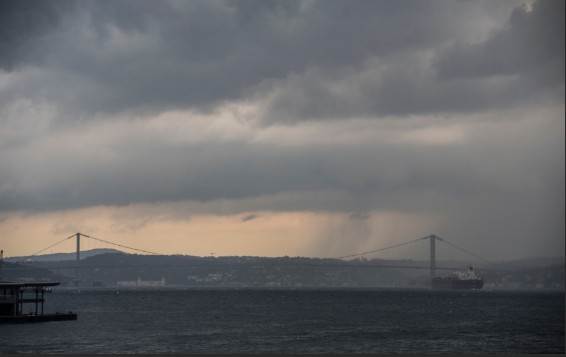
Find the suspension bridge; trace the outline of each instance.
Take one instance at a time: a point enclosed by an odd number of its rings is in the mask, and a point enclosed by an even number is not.
[[[429,242],[429,266],[399,265],[351,264],[351,266],[357,268],[388,268],[411,269],[429,269],[431,281],[435,276],[438,270],[457,270],[463,267],[447,267],[437,266],[436,261],[436,246],[438,241],[492,266],[496,265],[484,258],[439,236],[433,235],[423,237],[384,247],[372,250],[340,256],[328,258],[330,261],[335,260],[341,261],[340,264],[334,263],[316,264],[320,267],[348,267],[349,265],[341,262],[347,262],[357,258],[405,246],[428,240]],[[79,272],[83,267],[81,264],[81,239],[86,239],[127,250],[148,255],[157,255],[164,256],[167,254],[162,254],[117,243],[82,233],[78,232],[70,236],[60,240],[34,253],[31,257],[36,256],[65,242],[74,239],[76,242],[76,252],[75,263],[74,267],[64,266],[51,267],[51,269],[75,269],[75,273],[77,280],[79,277]],[[123,266],[105,265],[97,266],[89,265],[88,268],[118,268],[135,267],[133,266]],[[180,264],[174,265],[168,264],[167,267],[178,266],[204,266],[204,264]],[[273,266],[273,264],[263,264],[253,263],[254,266]],[[486,271],[492,271],[500,269],[482,269]],[[242,266],[242,264],[232,264],[234,266]],[[230,264],[222,264],[226,267],[232,265]],[[295,264],[294,266],[308,266]]]

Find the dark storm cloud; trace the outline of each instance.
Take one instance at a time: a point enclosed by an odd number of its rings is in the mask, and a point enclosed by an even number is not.
[[[225,101],[269,97],[263,117],[265,122],[292,122],[312,118],[389,115],[401,115],[423,112],[463,111],[490,106],[493,95],[505,95],[508,86],[495,86],[495,92],[486,92],[483,85],[442,84],[431,75],[428,63],[418,61],[420,51],[429,51],[451,43],[466,30],[457,23],[465,20],[462,13],[481,5],[468,2],[457,3],[438,1],[357,1],[354,6],[349,1],[241,1],[163,2],[122,0],[113,2],[85,1],[71,2],[43,1],[36,9],[27,2],[10,2],[5,16],[25,14],[25,18],[2,25],[6,34],[2,69],[9,70],[34,66],[42,70],[42,82],[21,80],[18,86],[0,93],[5,96],[45,100],[58,106],[62,117],[90,117],[94,114],[130,111],[140,114],[183,108],[207,110]],[[329,84],[348,85],[349,92],[329,91]],[[368,75],[361,78],[355,74],[365,70]],[[16,40],[18,35],[27,37],[25,41]],[[31,23],[31,29],[22,28],[25,23]],[[20,42],[21,48],[9,44]],[[513,97],[522,98],[521,92]]]
[[[554,99],[560,101],[564,94],[564,1],[542,0],[533,4],[532,11],[527,11],[525,7],[515,9],[505,25],[491,33],[485,41],[475,44],[457,42],[444,49],[440,43],[438,48],[434,48],[436,55],[432,62],[416,49],[408,54],[392,54],[388,57],[378,57],[353,71],[339,73],[321,70],[291,77],[278,88],[268,104],[265,116],[266,122],[296,122],[310,119],[333,118],[337,119],[350,116],[371,117],[387,115],[398,116],[425,114],[445,114],[466,113],[506,108],[531,102],[551,92]]]
[[[31,151],[12,157],[2,157],[3,170],[0,174],[0,210],[56,210],[86,207],[97,205],[125,205],[144,202],[238,200],[297,192],[335,192],[348,196],[347,200],[329,203],[310,199],[308,194],[291,204],[272,202],[272,209],[294,209],[352,211],[363,212],[378,208],[433,209],[431,202],[412,202],[411,195],[434,193],[449,197],[472,197],[480,190],[513,190],[507,181],[512,176],[514,185],[520,186],[532,179],[538,180],[537,172],[544,176],[555,164],[554,153],[542,161],[540,151],[530,152],[517,145],[514,153],[506,159],[513,164],[501,177],[479,168],[496,164],[496,159],[480,161],[484,154],[480,148],[456,147],[447,150],[442,146],[425,150],[415,147],[396,146],[376,144],[363,146],[319,145],[308,147],[281,147],[264,144],[234,143],[207,143],[185,146],[170,146],[138,136],[138,139],[114,144],[99,155],[100,148],[92,148],[93,155],[85,155],[81,150],[64,148],[46,152]],[[521,170],[529,170],[529,174],[524,174]]]
[[[378,64],[375,68],[363,68],[360,73],[334,74],[324,74],[319,71],[291,78],[277,88],[267,102],[266,108],[262,118],[267,124],[282,122],[293,123],[309,120],[339,120],[350,117],[376,118],[383,116],[402,116],[435,114],[450,115],[504,109],[527,102],[534,97],[538,100],[540,88],[533,88],[531,78],[518,77],[504,78],[473,79],[465,81],[439,81],[426,65],[417,61],[398,58],[384,65],[382,70]]]
[[[72,0],[47,1],[19,0],[17,1],[0,1],[0,69],[9,70],[14,70],[28,63],[32,58],[38,54],[34,47],[39,46],[45,34],[61,27],[63,18],[68,15],[74,5]]]
[[[450,47],[438,56],[435,66],[442,78],[448,79],[522,74],[526,72],[537,71],[545,71],[553,74],[546,79],[556,84],[564,84],[565,30],[565,1],[542,0],[533,3],[530,12],[526,6],[514,9],[507,24],[503,29],[494,32],[491,37],[481,43],[471,44],[458,43]]]

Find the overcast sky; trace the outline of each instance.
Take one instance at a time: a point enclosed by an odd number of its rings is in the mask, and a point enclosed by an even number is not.
[[[513,259],[532,256],[564,256],[565,217],[565,80],[564,0],[373,1],[42,1],[0,1],[0,245],[6,256],[29,255],[78,231],[107,240],[165,254],[295,256],[331,257],[366,251],[435,234],[489,259]],[[427,258],[428,246],[424,245],[371,257]],[[449,249],[436,254],[439,259],[461,256]],[[71,240],[52,251],[73,251]]]

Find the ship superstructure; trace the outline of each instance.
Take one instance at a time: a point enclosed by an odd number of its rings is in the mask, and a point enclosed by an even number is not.
[[[432,279],[431,284],[432,289],[436,290],[449,289],[447,290],[462,289],[481,289],[483,286],[483,279],[476,274],[473,267],[469,267],[466,272],[458,272],[452,276],[441,277],[437,277]]]

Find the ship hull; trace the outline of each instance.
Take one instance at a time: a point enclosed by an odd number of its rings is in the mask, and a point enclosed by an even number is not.
[[[431,286],[433,290],[464,290],[481,289],[483,286],[483,279],[465,279],[440,278],[436,278],[431,281]]]

